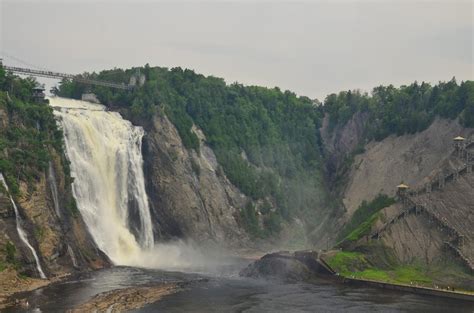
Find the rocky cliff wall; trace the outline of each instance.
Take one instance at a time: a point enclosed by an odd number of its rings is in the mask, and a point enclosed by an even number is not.
[[[71,195],[61,189],[57,190],[62,194],[59,206],[63,216],[58,217],[54,209],[54,205],[50,195],[50,188],[46,182],[47,178],[43,177],[33,184],[22,182],[20,185],[21,195],[16,202],[28,239],[37,252],[42,266],[48,278],[69,273],[107,266],[109,263],[106,257],[96,247],[79,215],[71,212],[69,208],[71,199]],[[7,263],[5,252],[6,245],[11,243],[15,247],[14,262],[19,272],[33,277],[37,276],[34,259],[30,251],[20,239],[17,232],[14,212],[6,193],[2,192],[0,196],[0,234],[0,245],[2,249],[0,253],[3,262]]]
[[[419,133],[401,136],[391,136],[379,142],[371,142],[365,146],[365,152],[356,156],[349,172],[347,184],[343,193],[343,201],[347,210],[347,214],[349,218],[363,200],[370,201],[379,193],[395,196],[396,186],[402,182],[412,187],[421,186],[425,182],[425,178],[431,175],[449,159],[453,149],[453,138],[459,135],[463,135],[467,137],[474,132],[472,129],[465,129],[456,121],[450,120],[436,119],[428,129]]]
[[[367,145],[366,152],[356,157],[349,178],[344,200],[347,208],[346,219],[348,219],[363,199],[369,201],[379,193],[384,193],[395,197],[396,185],[402,181],[410,186],[410,191],[407,196],[398,197],[398,202],[382,211],[369,233],[350,248],[357,250],[371,249],[375,241],[390,249],[394,254],[400,264],[420,264],[427,270],[440,272],[436,275],[450,283],[459,283],[466,288],[472,289],[472,272],[474,261],[474,232],[474,175],[472,171],[474,148],[472,143],[462,154],[454,147],[453,138],[460,135],[466,138],[472,138],[474,130],[461,127],[456,121],[436,120],[427,130],[413,135],[386,138],[385,140]]]
[[[205,143],[205,137],[198,128],[193,129],[200,139],[200,151],[189,150],[185,148],[175,127],[165,115],[157,114],[153,119],[152,126],[147,128],[147,133],[144,138],[143,153],[148,194],[150,198],[150,203],[155,222],[156,236],[162,239],[173,237],[186,238],[191,238],[197,241],[208,241],[217,242],[224,245],[244,245],[249,242],[246,233],[239,226],[237,222],[240,209],[250,200],[228,181],[219,165],[213,152]]]
[[[364,144],[364,130],[367,119],[367,115],[363,113],[357,112],[346,124],[332,128],[329,121],[329,114],[324,117],[320,131],[324,149],[326,172],[326,179],[333,189],[338,193],[341,191],[338,185],[341,181],[344,181],[344,177],[349,169],[350,161],[353,153],[356,149]]]
[[[466,173],[453,182],[446,183],[444,188],[416,196],[410,197],[413,201],[428,210],[410,211],[380,233],[380,238],[385,245],[393,249],[402,263],[410,263],[416,260],[421,260],[428,264],[439,262],[443,258],[448,258],[456,259],[456,253],[447,246],[448,242],[459,249],[466,259],[474,264],[474,191],[474,174]],[[382,211],[383,215],[372,231],[376,231],[384,226],[383,221],[389,221],[407,208],[400,202]],[[460,263],[464,262],[458,258]],[[459,235],[462,239],[458,240]]]
[[[462,270],[469,270],[469,263],[473,264],[473,248],[474,236],[471,230],[474,226],[473,212],[474,194],[473,174],[466,171],[458,177],[445,182],[442,188],[438,188],[440,175],[446,176],[466,165],[466,159],[454,150],[453,138],[460,135],[469,139],[474,133],[473,129],[464,128],[455,120],[436,119],[428,129],[419,133],[401,136],[390,136],[379,142],[371,142],[365,145],[363,153],[355,155],[352,164],[340,186],[342,190],[343,202],[346,212],[341,220],[341,224],[349,220],[354,212],[364,200],[370,202],[380,193],[396,197],[396,186],[402,182],[410,186],[410,191],[421,191],[410,196],[411,201],[420,205],[421,209],[415,210],[401,200],[382,211],[369,233],[361,238],[351,249],[366,249],[360,247],[371,246],[374,240],[393,251],[397,261],[403,264],[423,264],[427,266],[457,266]],[[327,151],[334,151],[336,159],[342,160],[341,156],[350,154],[357,145],[361,133],[360,128],[353,118],[349,123],[333,132],[323,132]],[[426,194],[426,186],[430,181],[435,188],[432,192]],[[474,156],[474,146],[468,149]],[[462,236],[462,243],[457,239]],[[378,240],[372,236],[376,233]]]

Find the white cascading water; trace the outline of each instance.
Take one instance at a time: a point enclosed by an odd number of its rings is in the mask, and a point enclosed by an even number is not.
[[[49,101],[63,129],[67,156],[71,164],[71,175],[74,179],[73,186],[73,194],[76,200],[78,208],[90,232],[99,248],[117,265],[142,265],[143,253],[152,248],[154,244],[152,223],[145,188],[141,147],[142,139],[144,132],[142,128],[134,126],[128,121],[122,118],[118,112],[108,112],[104,106],[88,102],[56,97],[51,97]],[[133,234],[130,223],[130,203],[134,204],[139,220],[139,229]]]
[[[69,255],[72,261],[74,267],[77,268],[78,268],[78,265],[77,260],[75,256],[74,252],[70,245],[68,245],[67,248]]]
[[[18,209],[11,195],[10,194],[9,195],[10,200],[14,209],[15,216],[16,220],[16,228],[20,238],[23,242],[30,250],[34,258],[36,263],[36,267],[39,274],[42,279],[46,279],[47,278],[43,271],[37,254],[35,249],[33,247],[28,241],[26,233],[22,227],[21,223],[21,219],[19,215]],[[7,184],[2,173],[0,173],[0,180],[2,184],[8,193],[9,189]]]

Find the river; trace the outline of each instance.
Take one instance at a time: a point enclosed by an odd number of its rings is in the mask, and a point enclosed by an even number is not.
[[[315,283],[289,283],[242,278],[238,276],[238,270],[247,264],[243,260],[230,265],[208,269],[194,269],[194,273],[151,270],[129,267],[116,267],[84,274],[66,281],[54,284],[19,296],[28,300],[29,308],[10,308],[4,312],[63,312],[89,299],[96,294],[110,290],[160,282],[186,282],[184,289],[174,294],[167,296],[157,303],[150,304],[134,312],[282,312],[448,312],[472,312],[473,307],[471,303],[448,299],[370,288],[357,288],[322,280]]]

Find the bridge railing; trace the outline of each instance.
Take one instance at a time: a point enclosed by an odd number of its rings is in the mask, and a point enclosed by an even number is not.
[[[102,86],[112,88],[125,90],[129,90],[133,89],[133,86],[122,83],[122,84],[106,81],[90,79],[88,78],[70,74],[57,72],[40,70],[2,65],[6,70],[20,74],[24,74],[29,75],[40,77],[51,78],[70,79],[81,83]]]

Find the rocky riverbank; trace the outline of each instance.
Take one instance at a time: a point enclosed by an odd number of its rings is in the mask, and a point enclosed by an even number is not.
[[[67,312],[69,313],[90,312],[122,312],[141,308],[148,304],[159,301],[161,299],[165,296],[179,291],[183,287],[179,284],[175,283],[166,283],[155,286],[145,285],[147,286],[138,286],[122,289],[118,289],[98,294],[86,302]]]
[[[11,268],[8,268],[0,272],[0,310],[9,306],[16,305],[27,305],[27,302],[20,299],[13,299],[12,296],[16,293],[34,290],[45,286],[63,279],[69,275],[59,275],[51,279],[46,280],[19,276],[15,270]]]

